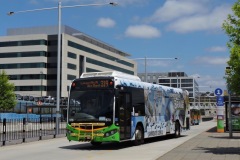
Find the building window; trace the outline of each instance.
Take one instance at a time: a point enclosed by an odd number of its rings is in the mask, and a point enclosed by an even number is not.
[[[159,83],[170,83],[170,79],[159,79]]]
[[[41,78],[41,74],[24,74],[22,75],[9,75],[9,79],[12,80],[28,80],[39,79],[46,79],[46,75],[43,74],[42,77],[43,78]]]
[[[193,84],[193,79],[182,79],[182,83],[189,83]]]
[[[20,46],[24,46],[39,45],[47,45],[47,41],[45,40],[27,40],[23,41],[12,41],[4,42],[0,42],[0,47],[5,47]]]
[[[68,73],[67,78],[68,80],[72,80],[76,79],[76,76],[74,75],[69,75]]]
[[[177,79],[171,79],[171,83],[177,83]]]
[[[191,84],[181,84],[182,87],[193,87],[193,85]]]
[[[15,86],[15,91],[41,91],[41,86]],[[42,86],[42,90],[45,91],[46,91],[46,86]]]
[[[98,70],[90,68],[86,68],[86,72],[101,72]]]
[[[70,69],[76,70],[76,68],[77,68],[75,64],[67,63],[67,68]]]
[[[77,57],[78,56],[74,53],[70,52],[68,52],[68,57],[71,58],[76,59]]]
[[[46,63],[14,63],[12,64],[0,64],[0,69],[9,69],[24,68],[46,68]]]
[[[31,52],[14,52],[4,53],[0,53],[0,58],[10,58],[25,57],[38,57],[42,56],[47,57],[47,52],[43,51],[35,51]]]
[[[123,64],[130,67],[134,68],[134,64],[128,62],[121,59],[117,59],[116,57],[108,55],[93,49],[87,47],[73,42],[72,41],[68,41],[68,46],[84,51],[94,55],[97,56],[110,60],[111,60],[117,63]]]
[[[86,62],[89,63],[100,66],[111,69],[112,70],[114,70],[126,73],[133,75],[134,75],[134,72],[129,70],[114,66],[114,65],[109,64],[98,61],[90,58],[86,58]]]

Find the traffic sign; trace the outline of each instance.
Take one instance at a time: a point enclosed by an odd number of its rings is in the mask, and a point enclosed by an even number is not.
[[[217,96],[217,106],[224,106],[224,100],[223,96]]]
[[[216,89],[215,90],[215,95],[217,96],[221,96],[223,93],[222,89],[218,88]]]

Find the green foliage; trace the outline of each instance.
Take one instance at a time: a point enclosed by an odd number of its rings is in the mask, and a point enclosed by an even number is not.
[[[231,92],[236,94],[239,95],[240,95],[240,0],[237,0],[232,7],[233,15],[228,15],[228,16],[227,20],[225,20],[222,26],[223,29],[228,36],[229,38],[227,45],[230,51],[230,58],[228,62],[227,63],[229,67],[227,69],[225,78],[227,82],[228,88]]]
[[[15,88],[14,84],[10,83],[9,80],[8,76],[7,76],[5,71],[0,71],[0,110],[9,110],[15,107],[17,102],[15,96],[14,90]]]

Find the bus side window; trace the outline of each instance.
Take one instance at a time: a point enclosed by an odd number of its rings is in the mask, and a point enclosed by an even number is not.
[[[144,90],[141,88],[133,88],[132,91],[133,89],[132,94],[132,103],[134,107],[135,112],[135,116],[141,116],[145,114],[144,96]]]

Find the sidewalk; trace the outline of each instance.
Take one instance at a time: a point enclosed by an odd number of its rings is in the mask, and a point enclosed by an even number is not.
[[[233,138],[229,138],[229,132],[221,133],[217,133],[217,129],[218,128],[215,127],[203,132],[187,141],[169,152],[158,158],[157,160],[240,160],[240,132],[236,133],[237,132],[233,132]]]

